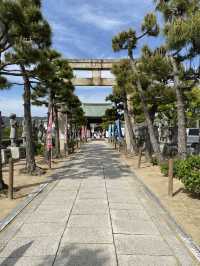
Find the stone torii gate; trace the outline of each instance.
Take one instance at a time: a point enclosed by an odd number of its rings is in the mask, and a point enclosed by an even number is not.
[[[117,59],[68,59],[69,64],[73,70],[80,71],[91,71],[92,73],[92,77],[90,78],[85,78],[75,77],[73,81],[73,85],[76,86],[111,86],[115,85],[115,79],[113,78],[106,78],[102,77],[102,71],[111,71],[113,64],[118,63],[121,61]]]
[[[105,71],[111,71],[114,63],[115,64],[120,63],[121,59],[68,59],[68,62],[71,68],[75,71],[80,71],[84,72],[88,71],[92,73],[91,77],[79,77],[75,75],[75,77],[73,80],[73,85],[76,86],[104,86],[113,87],[115,84],[115,78],[110,78],[102,77],[102,72]],[[129,134],[126,134],[126,141],[128,148],[130,145],[130,138]],[[126,128],[126,132],[128,132],[127,130]],[[126,124],[125,127],[127,128]],[[65,129],[61,130],[62,131]]]

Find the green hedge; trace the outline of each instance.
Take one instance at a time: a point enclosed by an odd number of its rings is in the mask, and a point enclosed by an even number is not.
[[[184,160],[175,160],[174,163],[174,176],[180,179],[183,183],[187,191],[194,194],[200,195],[200,156],[191,156]],[[161,171],[166,177],[168,173],[168,164],[166,163],[161,165]]]
[[[35,145],[35,155],[44,155],[45,149],[44,145],[39,143],[38,143],[36,144]]]
[[[179,178],[179,174],[178,173],[179,169],[179,165],[181,165],[182,161],[180,160],[174,160],[173,168],[173,172],[175,177]],[[168,176],[168,164],[167,162],[162,164],[161,163],[160,169],[161,167],[161,172],[162,172],[164,176]]]

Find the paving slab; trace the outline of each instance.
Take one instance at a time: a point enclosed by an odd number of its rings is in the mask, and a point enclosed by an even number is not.
[[[140,204],[134,203],[135,204],[131,203],[120,203],[110,202],[109,204],[111,211],[112,209],[115,210],[134,210],[134,208],[140,208],[141,206]]]
[[[157,228],[152,221],[147,221],[139,219],[127,219],[123,217],[119,217],[121,218],[116,218],[112,219],[113,231],[114,233],[118,234],[122,234],[149,235],[160,235],[160,233]]]
[[[54,196],[50,197],[49,197],[44,200],[41,205],[47,205],[45,204],[52,205],[56,204],[63,205],[72,204],[74,201],[76,196],[64,197],[66,196],[52,197]]]
[[[71,215],[68,223],[68,227],[89,227],[89,228],[93,227],[97,227],[110,228],[111,230],[110,217],[109,215]]]
[[[89,200],[79,200],[74,206],[72,212],[72,214],[107,214],[109,212],[108,203],[106,202],[96,202]]]
[[[114,236],[117,252],[117,254],[122,255],[131,255],[129,254],[136,255],[140,255],[159,256],[163,255],[164,256],[168,256],[173,255],[172,252],[161,236],[147,235],[119,235],[115,234]]]
[[[90,227],[68,227],[65,232],[62,239],[61,245],[68,243],[83,243],[92,244],[90,243],[97,244],[112,244],[113,242],[113,238],[112,233],[110,228],[94,227],[88,228]]]
[[[66,244],[65,246],[61,247],[61,248],[56,259],[54,266],[61,266],[65,265],[70,266],[117,266],[116,259],[115,251],[113,245],[111,244]]]
[[[11,240],[3,250],[0,254],[0,258],[4,258],[7,257],[11,258],[28,257],[40,257],[40,256],[44,257],[52,255],[56,255],[57,250],[59,245],[60,237],[45,237],[33,238],[27,237],[25,238],[15,238],[15,240]]]
[[[78,196],[78,199],[100,199],[107,200],[107,198],[106,191],[101,191],[87,190],[83,191],[81,190]]]
[[[119,255],[118,258],[118,265],[121,266],[134,266],[132,265],[141,266],[178,266],[178,264],[176,260],[173,256],[157,256],[131,255]]]
[[[129,220],[138,220],[151,221],[151,219],[150,217],[144,209],[139,205],[141,207],[137,208],[134,205],[134,210],[113,210],[113,209],[110,211],[112,219],[114,220],[119,218],[123,218]]]
[[[139,202],[139,200],[135,197],[131,196],[127,196],[127,198],[124,194],[124,196],[118,195],[120,196],[115,195],[117,194],[113,195],[108,194],[108,201],[111,203],[123,203],[136,204],[134,203],[138,204]]]
[[[46,211],[52,211],[57,210],[65,212],[71,209],[73,204],[72,202],[70,203],[64,203],[66,204],[58,203],[56,205],[56,203],[49,205],[51,204],[41,204],[37,209],[37,211],[45,212]]]
[[[47,222],[42,223],[38,223],[32,222],[34,223],[28,223],[23,225],[18,232],[17,231],[16,237],[31,237],[48,236],[61,235],[63,231],[64,226],[63,223],[58,222],[54,223],[45,223]]]
[[[106,188],[96,187],[97,188],[88,187],[84,187],[86,188],[81,188],[79,191],[79,195],[82,193],[94,193],[98,195],[99,194],[106,194]]]
[[[53,256],[46,256],[44,257],[29,257],[11,258],[0,258],[0,265],[3,266],[48,266],[53,265],[53,262],[55,257]]]
[[[29,224],[38,223],[66,223],[69,217],[70,213],[69,209],[67,212],[62,211],[58,211],[54,210],[56,211],[37,211],[30,215],[25,221],[25,223],[31,223]]]

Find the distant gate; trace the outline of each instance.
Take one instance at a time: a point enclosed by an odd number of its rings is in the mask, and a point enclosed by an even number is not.
[[[117,59],[69,59],[68,61],[72,69],[78,71],[91,71],[92,73],[92,77],[90,78],[83,78],[75,77],[73,81],[74,86],[111,86],[115,85],[115,79],[113,78],[108,78],[102,77],[102,71],[111,71],[112,67],[112,65],[119,62],[119,60]]]

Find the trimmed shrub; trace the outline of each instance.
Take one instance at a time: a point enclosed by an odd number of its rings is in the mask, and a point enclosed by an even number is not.
[[[188,173],[189,174],[181,179],[184,185],[187,190],[188,191],[193,194],[200,195],[200,172],[195,171],[190,171],[192,172]]]
[[[175,160],[174,163],[174,176],[180,179],[183,183],[187,191],[193,194],[200,195],[200,156],[191,156],[184,160]],[[168,173],[168,164],[166,163],[161,165],[161,171],[166,177]]]
[[[175,177],[179,178],[178,173],[180,163],[181,165],[181,160],[177,160],[179,159],[175,160],[174,159],[173,169],[174,177]],[[169,175],[168,174],[169,167],[168,166],[168,162],[164,162],[166,163],[161,164],[160,169],[161,167],[161,173],[165,176]]]
[[[151,164],[152,162],[153,166],[158,165],[158,161],[156,157],[152,157]]]
[[[168,163],[163,163],[160,165],[161,173],[165,176],[169,175],[168,174]]]
[[[200,156],[190,156],[185,160],[181,161],[181,163],[179,166],[178,173],[178,177],[180,178],[184,185],[187,191],[188,191],[193,194],[200,195]]]
[[[35,145],[35,155],[44,155],[45,148],[43,144],[38,143],[36,144]]]

